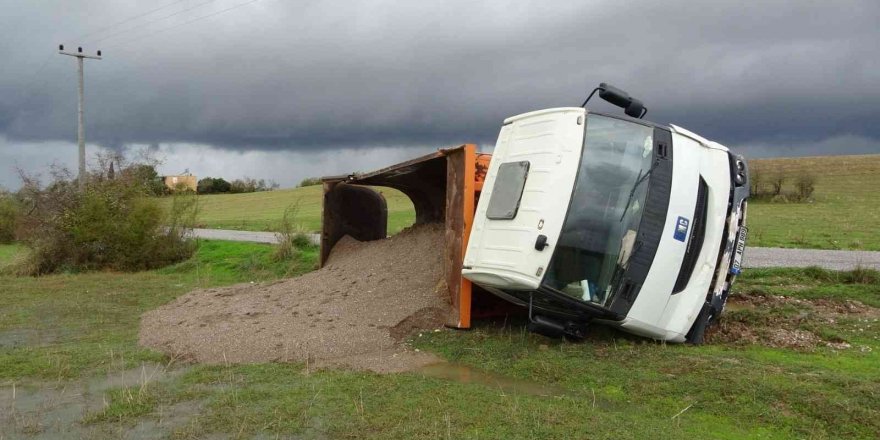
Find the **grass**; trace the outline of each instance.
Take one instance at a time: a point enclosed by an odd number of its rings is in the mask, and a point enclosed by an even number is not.
[[[196,255],[188,261],[159,270],[136,273],[111,273],[99,272],[28,277],[0,276],[0,381],[25,378],[54,379],[76,378],[86,374],[106,373],[114,356],[126,359],[125,366],[136,366],[141,362],[162,360],[161,356],[136,346],[139,315],[195,288],[274,279],[302,273],[313,269],[317,256],[317,247],[307,248],[294,262],[276,262],[270,257],[274,247],[267,245],[217,241],[202,241]]]
[[[442,331],[413,338],[412,345],[493,377],[522,381],[555,390],[549,397],[505,389],[491,380],[466,384],[412,373],[388,375],[335,370],[310,370],[299,364],[208,365],[180,366],[162,380],[109,389],[100,404],[75,423],[115,439],[130,430],[176,416],[183,419],[155,430],[171,438],[199,438],[214,434],[236,438],[268,437],[343,438],[703,438],[876,438],[880,433],[880,323],[844,317],[833,321],[813,319],[797,308],[773,307],[765,315],[787,317],[804,328],[853,345],[844,351],[822,346],[810,349],[772,348],[746,343],[724,343],[697,347],[654,343],[596,326],[586,341],[577,343],[549,339],[526,332],[522,322],[481,321],[472,331]],[[0,277],[0,394],[14,382],[20,390],[52,384],[76,389],[85,381],[145,362],[168,363],[172,360],[136,345],[139,315],[193,288],[271,279],[308,270],[314,264],[315,248],[304,251],[292,265],[272,261],[272,246],[207,241],[192,260],[162,270],[133,274],[99,273],[54,275],[38,278]],[[853,301],[880,306],[876,271],[838,273],[812,268],[751,270],[739,278],[736,295],[778,295],[835,302]],[[14,337],[29,331],[29,340],[14,341]],[[751,318],[760,326],[762,315]]]
[[[801,268],[748,269],[746,277],[737,280],[736,290],[752,295],[790,295],[806,299],[831,299],[839,301],[856,300],[873,307],[880,308],[880,275],[876,270],[860,269],[852,271],[838,272],[815,267]]]
[[[322,185],[315,185],[306,187],[254,193],[205,195],[199,196],[200,213],[198,222],[200,226],[216,229],[230,229],[256,231],[275,231],[279,228],[285,209],[292,205],[297,205],[297,222],[299,227],[306,231],[319,231],[321,227]],[[378,188],[386,198],[388,209],[388,233],[395,233],[414,223],[414,212],[412,203],[402,192],[389,188]],[[170,199],[163,199],[163,203],[170,204]]]
[[[812,202],[792,203],[750,202],[748,215],[749,233],[749,245],[756,246],[799,248],[866,250],[880,251],[880,193],[874,190],[880,183],[880,155],[855,155],[851,156],[838,156],[768,159],[751,160],[750,167],[761,170],[781,170],[791,178],[783,191],[793,191],[791,184],[800,173],[810,173],[817,177],[816,188]]]
[[[23,256],[25,251],[25,247],[17,244],[0,244],[0,274],[9,266],[13,265],[19,257]]]
[[[13,244],[0,244],[0,265],[7,263],[12,260],[23,251],[23,247],[21,245]]]
[[[749,246],[801,248],[866,250],[880,250],[880,193],[872,189],[880,185],[880,155],[860,155],[751,160],[750,164],[755,169],[785,170],[791,177],[784,191],[793,191],[792,184],[799,173],[807,172],[817,176],[816,190],[812,201],[803,203],[773,203],[761,201],[751,201],[748,221],[750,230]],[[248,194],[218,195],[200,196],[201,212],[199,222],[208,228],[254,230],[277,230],[285,208],[297,202],[300,207],[298,215],[300,226],[307,231],[320,231],[322,186],[318,186]],[[395,233],[414,222],[413,205],[404,194],[389,188],[380,188],[389,203],[389,233]]]

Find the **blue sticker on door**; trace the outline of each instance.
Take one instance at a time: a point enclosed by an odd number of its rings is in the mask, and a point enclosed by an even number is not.
[[[687,236],[689,225],[689,219],[679,216],[677,222],[674,235],[674,239],[679,241],[684,242]]]

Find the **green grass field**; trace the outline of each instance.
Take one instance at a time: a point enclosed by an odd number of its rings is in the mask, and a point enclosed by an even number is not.
[[[791,177],[784,191],[793,191],[794,178],[805,171],[817,177],[816,190],[812,201],[803,203],[775,203],[756,201],[751,202],[748,221],[750,229],[749,246],[866,250],[880,250],[880,192],[874,190],[880,183],[880,155],[862,155],[772,159],[761,159],[750,161],[752,168],[763,170],[785,170]],[[200,196],[201,213],[198,222],[208,228],[254,230],[275,230],[287,206],[294,204],[299,206],[298,222],[307,232],[320,230],[321,206],[321,186],[308,187],[261,193]],[[411,224],[414,219],[412,204],[405,195],[393,189],[382,188],[389,207],[389,232],[394,233]]]
[[[272,280],[313,270],[318,249],[301,249],[294,261],[273,260],[273,246],[203,240],[194,258],[163,269],[137,273],[90,272],[22,278],[2,273],[27,250],[19,245],[0,245],[0,438],[63,437],[90,438],[416,438],[770,438],[879,438],[880,426],[880,273],[868,270],[838,273],[814,268],[749,270],[739,277],[731,303],[707,346],[657,344],[596,325],[582,343],[549,339],[527,332],[522,320],[478,321],[471,331],[448,330],[412,337],[411,346],[434,353],[451,362],[443,374],[420,372],[386,375],[340,370],[315,370],[301,364],[196,365],[137,346],[139,315],[196,288]],[[857,249],[880,249],[878,197],[871,189],[880,175],[880,155],[858,157],[775,159],[756,162],[752,166],[815,172],[817,190],[812,203],[751,203],[751,245]],[[308,231],[320,227],[320,186],[255,194],[201,196],[202,222],[209,227],[274,230],[286,207],[297,204],[300,224]],[[412,206],[400,192],[387,190],[392,233],[412,222]]]
[[[315,248],[305,249],[294,262],[280,263],[271,260],[272,246],[204,241],[193,259],[161,270],[130,274],[106,273],[59,274],[36,278],[0,276],[0,431],[6,437],[49,435],[61,428],[62,437],[107,438],[255,438],[433,439],[438,438],[814,438],[876,438],[880,433],[880,314],[841,316],[829,321],[806,301],[766,305],[756,309],[731,308],[721,323],[748,322],[751,327],[770,333],[778,326],[807,330],[846,347],[778,348],[742,341],[722,341],[699,347],[654,343],[596,326],[586,341],[577,343],[549,339],[526,332],[522,321],[481,321],[470,331],[449,330],[413,337],[412,346],[439,354],[463,372],[458,381],[415,373],[384,375],[338,370],[312,370],[301,364],[193,365],[140,348],[136,342],[140,314],[197,287],[266,280],[307,271],[314,266]],[[735,296],[754,299],[786,297],[843,306],[852,299],[880,307],[880,286],[877,272],[837,273],[814,269],[749,270],[739,280]],[[0,245],[0,253],[6,261],[24,249]],[[142,374],[158,365],[162,374]],[[129,381],[115,381],[127,370]]]
[[[286,208],[296,206],[296,222],[304,231],[319,231],[321,227],[321,211],[322,185],[316,185],[307,187],[254,193],[206,195],[199,196],[199,226],[217,229],[228,229],[258,231],[272,231],[277,229]],[[388,206],[389,223],[388,228],[390,233],[395,233],[414,222],[414,212],[412,203],[402,192],[389,188],[378,188],[386,198]],[[162,203],[170,203],[170,199],[165,198]]]
[[[783,170],[786,175],[792,176],[783,190],[793,191],[794,178],[804,172],[814,175],[817,181],[813,201],[804,203],[786,203],[752,202],[749,207],[749,245],[756,246],[864,250],[880,250],[880,193],[876,189],[880,183],[880,155],[861,155],[771,159],[750,161],[751,166],[760,171]]]

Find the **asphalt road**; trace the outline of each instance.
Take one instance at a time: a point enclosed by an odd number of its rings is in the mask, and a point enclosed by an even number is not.
[[[743,267],[748,268],[771,267],[803,267],[816,266],[834,270],[851,270],[857,267],[870,268],[880,270],[880,252],[870,251],[850,251],[776,248],[752,247],[747,247],[744,254]],[[192,229],[192,235],[199,238],[207,239],[269,243],[277,243],[278,239],[275,233],[208,229]],[[310,234],[314,243],[318,244],[320,240],[319,234]]]
[[[872,251],[855,251],[833,250],[767,248],[761,247],[747,247],[744,254],[744,266],[753,268],[760,267],[802,267],[817,266],[834,270],[850,270],[860,267],[880,270],[880,252]]]

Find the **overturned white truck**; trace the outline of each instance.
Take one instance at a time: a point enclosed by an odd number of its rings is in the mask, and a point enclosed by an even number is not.
[[[323,178],[324,192],[321,262],[325,262],[336,242],[346,234],[363,241],[387,238],[387,207],[384,197],[373,186],[393,187],[405,193],[413,202],[417,223],[445,223],[445,284],[452,310],[448,326],[468,329],[472,317],[506,313],[510,302],[528,309],[531,330],[550,335],[581,337],[590,322],[606,323],[639,335],[672,342],[702,342],[706,327],[721,313],[742,260],[746,236],[745,218],[749,189],[747,163],[725,147],[679,127],[654,124],[642,119],[647,111],[642,103],[620,90],[603,83],[591,93],[625,109],[626,116],[595,113],[583,106],[540,110],[505,119],[492,155],[477,153],[474,144],[446,149],[373,172]]]
[[[701,342],[707,325],[721,313],[741,264],[746,235],[745,219],[749,184],[746,161],[723,146],[674,125],[663,126],[638,119],[646,113],[643,105],[618,89],[603,84],[597,89],[603,98],[626,109],[631,118],[590,112],[583,107],[547,109],[505,119],[496,145],[476,213],[462,272],[464,277],[505,299],[529,307],[533,329],[546,333],[581,335],[585,324],[592,321],[610,324],[632,333],[673,342]]]

